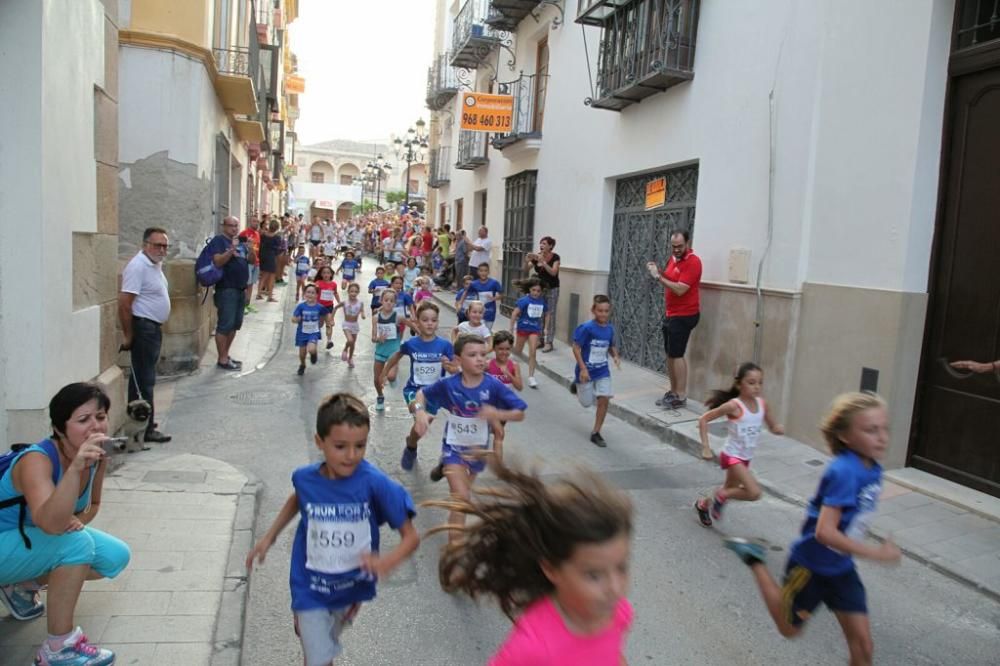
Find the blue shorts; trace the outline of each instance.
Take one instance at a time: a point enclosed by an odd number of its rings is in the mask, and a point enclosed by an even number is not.
[[[315,333],[306,334],[296,333],[296,347],[302,347],[319,342],[321,339],[321,335],[320,331]]]
[[[216,288],[213,297],[214,303],[217,309],[217,318],[216,333],[223,334],[238,331],[242,327],[245,303],[245,290],[233,288]]]
[[[457,448],[443,442],[442,444],[441,465],[459,465],[464,466],[473,474],[479,474],[485,470],[487,458],[469,454],[480,451],[488,451],[489,449],[485,447],[468,447],[463,449]]]
[[[0,572],[0,585],[7,585],[31,580],[41,577],[62,566],[88,565],[99,575],[106,578],[114,578],[127,566],[131,555],[128,545],[118,538],[88,526],[80,531],[51,535],[34,526],[25,526],[25,531],[32,545],[30,550],[26,548],[18,528],[0,532],[0,552],[3,556]]]
[[[259,265],[250,264],[248,267],[248,281],[247,285],[251,286],[258,282],[260,273]]]
[[[407,406],[415,399],[418,389],[409,386],[409,385],[403,388],[403,394],[404,400]],[[437,414],[439,407],[428,400],[424,407],[425,411],[432,416]]]
[[[866,595],[864,586],[853,565],[847,572],[833,576],[827,576],[818,574],[789,559],[786,568],[782,588],[782,612],[790,624],[797,627],[803,625],[811,616],[820,603],[824,603],[831,611],[853,613],[867,614]]]

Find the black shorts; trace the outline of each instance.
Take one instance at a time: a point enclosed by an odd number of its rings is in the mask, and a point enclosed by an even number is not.
[[[791,625],[798,627],[808,620],[822,601],[831,611],[867,614],[866,595],[864,586],[854,567],[842,574],[831,576],[818,574],[801,565],[790,560],[787,564],[782,589],[782,613]]]
[[[662,324],[662,332],[665,352],[668,358],[680,358],[684,357],[691,333],[698,323],[700,318],[700,314],[683,316],[664,317]]]
[[[322,242],[322,240],[313,240],[311,238],[309,242],[315,247],[318,247]]]

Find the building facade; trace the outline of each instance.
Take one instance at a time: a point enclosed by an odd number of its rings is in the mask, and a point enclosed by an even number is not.
[[[160,372],[171,373],[195,368],[212,331],[214,311],[194,281],[193,264],[206,241],[219,232],[222,219],[231,215],[244,222],[250,216],[283,212],[285,201],[285,161],[291,147],[285,136],[294,130],[298,91],[304,83],[294,75],[294,61],[284,27],[297,18],[297,0],[178,0],[166,3],[155,0],[122,0],[119,37],[121,93],[120,126],[119,205],[121,228],[119,255],[123,263],[136,253],[143,229],[152,225],[167,228],[172,247],[164,266],[171,289],[172,315],[165,327]]]
[[[704,265],[701,321],[688,348],[692,395],[729,384],[736,364],[753,358],[765,368],[769,401],[793,436],[820,446],[815,423],[835,393],[862,388],[878,390],[890,403],[893,433],[888,467],[914,466],[1000,495],[1000,454],[991,443],[1000,423],[1000,387],[994,378],[964,378],[948,372],[944,359],[1000,357],[997,315],[1000,285],[988,252],[1000,238],[994,221],[1000,178],[986,158],[1000,147],[993,119],[1000,108],[995,83],[1000,73],[1000,28],[982,3],[957,0],[888,0],[882,3],[778,0],[762,4],[667,0],[439,1],[435,29],[437,44],[428,81],[428,107],[433,111],[430,174],[436,220],[470,229],[485,223],[494,239],[493,267],[509,291],[525,253],[544,235],[554,236],[562,259],[562,292],[556,335],[565,340],[596,293],[610,293],[626,359],[663,371],[659,332],[663,294],[645,272],[646,261],[666,262],[670,232],[688,231]],[[464,91],[504,93],[514,96],[513,126],[505,135],[460,131],[461,98]],[[646,195],[661,185],[666,192],[662,204]]]
[[[7,93],[0,117],[7,131],[0,141],[0,410],[0,434],[5,444],[38,440],[49,432],[48,403],[55,392],[69,382],[95,380],[107,387],[112,400],[112,428],[121,424],[125,397],[123,375],[116,364],[118,340],[116,321],[118,238],[117,164],[118,160],[118,0],[11,0],[0,3],[0,88]]]

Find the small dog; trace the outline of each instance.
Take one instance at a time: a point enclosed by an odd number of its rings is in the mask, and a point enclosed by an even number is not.
[[[150,402],[138,399],[129,402],[126,408],[127,420],[123,427],[123,434],[128,440],[124,445],[124,449],[129,453],[151,449],[145,443],[145,436],[152,410]],[[118,448],[123,451],[123,446]]]

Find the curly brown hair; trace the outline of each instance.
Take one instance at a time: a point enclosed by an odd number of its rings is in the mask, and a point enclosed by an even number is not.
[[[441,587],[448,593],[460,592],[475,598],[482,596],[494,597],[505,614],[512,619],[534,601],[553,592],[554,587],[542,570],[542,561],[555,568],[570,558],[578,545],[601,543],[632,532],[632,504],[628,497],[592,471],[581,470],[547,485],[536,473],[512,468],[493,460],[490,466],[501,484],[475,490],[472,499],[452,498],[425,502],[421,505],[472,515],[480,520],[466,525],[443,525],[432,529],[430,533],[459,530],[463,538],[450,543],[444,548],[438,565]]]

